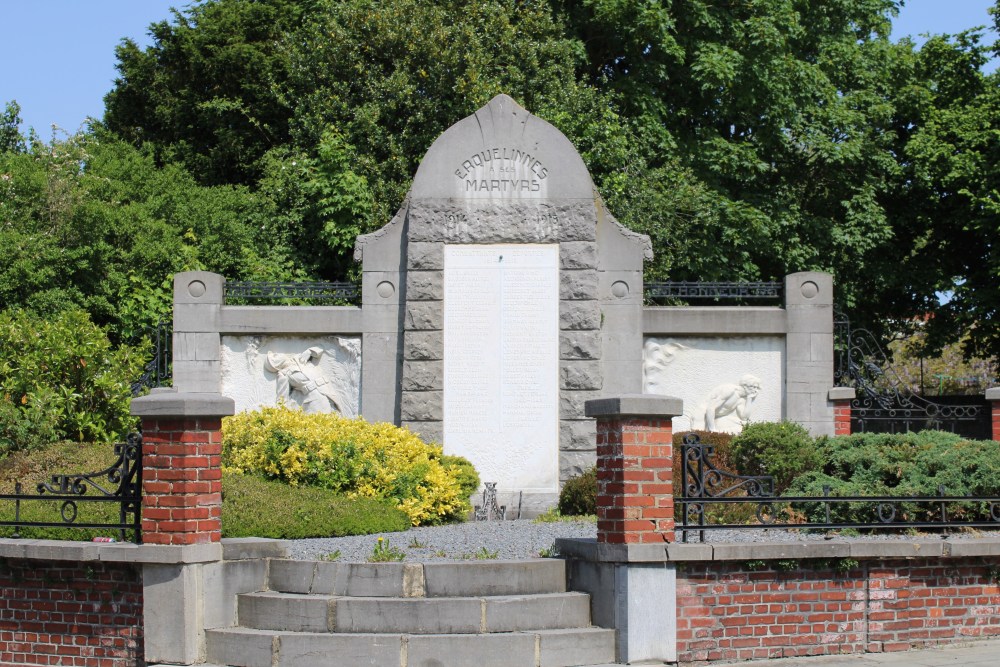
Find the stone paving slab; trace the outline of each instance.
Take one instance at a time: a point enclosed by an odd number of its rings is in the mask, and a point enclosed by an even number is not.
[[[711,663],[713,666],[724,667],[732,665],[743,667],[997,667],[1000,663],[1000,640],[985,640],[961,645],[886,653],[850,654],[834,656],[823,656],[746,661],[721,662]],[[604,663],[586,667],[625,667],[617,663]]]

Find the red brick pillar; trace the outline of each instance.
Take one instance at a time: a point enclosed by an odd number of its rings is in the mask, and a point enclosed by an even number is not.
[[[1000,441],[1000,387],[988,388],[985,395],[987,401],[990,402],[991,410],[992,440],[996,441]]]
[[[611,398],[587,401],[585,405],[586,415],[597,419],[597,481],[598,542],[613,543],[655,543],[672,542],[675,538],[672,457],[672,417],[682,414],[681,399],[652,395],[634,394]]]
[[[848,387],[836,387],[830,389],[828,397],[833,406],[834,412],[834,435],[851,435],[851,404],[856,395],[855,389]]]
[[[234,413],[234,401],[217,394],[180,393],[165,389],[131,401],[131,411],[142,418],[143,442],[143,480],[142,539],[145,544],[184,545],[219,542],[221,537],[221,418]]]

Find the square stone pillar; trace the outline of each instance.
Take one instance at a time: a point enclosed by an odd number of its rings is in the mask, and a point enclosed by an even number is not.
[[[833,319],[833,280],[831,275],[817,272],[803,272],[788,275],[785,279],[786,353],[785,370],[785,419],[804,425],[813,436],[834,435],[834,408],[827,394],[834,383]]]
[[[851,403],[856,396],[855,389],[850,387],[835,387],[829,390],[828,397],[834,408],[834,436],[851,435]]]
[[[186,545],[219,542],[221,538],[221,418],[235,413],[234,400],[217,394],[180,393],[171,389],[163,389],[132,401],[130,413],[141,417],[143,433],[142,470],[143,501],[142,512],[142,538],[146,544]]]
[[[597,482],[598,543],[662,543],[675,541],[672,457],[672,417],[682,414],[682,403],[680,399],[654,395],[627,394],[619,397],[591,400],[585,403],[586,416],[597,418]]]
[[[991,403],[991,426],[992,440],[996,441],[1000,441],[1000,387],[986,389],[985,399]]]

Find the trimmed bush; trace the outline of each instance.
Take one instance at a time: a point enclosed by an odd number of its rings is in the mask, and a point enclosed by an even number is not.
[[[389,501],[361,497],[349,498],[321,488],[309,487],[293,487],[281,482],[230,472],[223,476],[222,537],[258,537],[278,539],[296,539],[316,537],[330,537],[404,531],[410,527],[410,519],[404,512],[396,508]],[[273,508],[273,511],[261,511],[262,507]]]
[[[597,514],[597,505],[596,501],[597,489],[596,466],[587,470],[580,475],[566,481],[559,495],[558,508],[561,515],[566,516],[593,515]]]
[[[70,310],[44,317],[24,311],[0,312],[0,411],[0,453],[35,447],[62,439],[85,441],[108,441],[121,438],[138,423],[129,413],[130,385],[141,373],[145,355],[143,348],[126,346],[113,348],[105,331],[93,323],[83,310]]]
[[[822,496],[824,487],[829,487],[832,496],[935,496],[943,485],[947,496],[1000,496],[1000,442],[966,440],[954,434],[938,431],[923,431],[916,433],[894,434],[857,434],[820,440],[820,454],[825,463],[816,470],[800,475],[787,490],[790,495]],[[853,503],[833,506],[834,519],[844,521],[875,521],[876,507]],[[940,508],[935,504],[900,503],[898,512],[910,520],[928,519]],[[974,516],[989,520],[988,507],[969,503],[949,506],[949,514],[964,520]],[[821,507],[806,509],[811,513],[819,513]]]
[[[463,492],[471,483],[468,461],[459,465],[454,456],[445,463],[441,447],[425,443],[408,430],[385,423],[370,424],[362,419],[349,419],[336,414],[306,414],[296,409],[278,406],[228,417],[223,421],[223,465],[228,470],[248,474],[258,474],[293,485],[317,486],[345,494],[389,500],[409,517],[413,525],[432,524],[465,518],[470,510],[469,495]]]
[[[263,537],[277,539],[290,539],[365,534],[406,530],[410,525],[409,517],[386,501],[368,498],[350,498],[320,488],[298,487],[257,477],[229,473],[223,476],[222,537]],[[78,443],[56,443],[32,452],[18,452],[0,461],[0,494],[14,493],[14,483],[21,480],[27,493],[34,493],[35,482],[48,480],[53,474],[90,472],[105,469],[114,461],[113,448],[108,444]],[[119,537],[116,530],[55,527],[31,527],[18,530],[23,538],[41,539],[88,540],[96,536]],[[37,521],[59,521],[60,501],[32,501],[21,504],[22,519]],[[107,503],[78,503],[78,521],[110,522],[118,520],[116,505]],[[5,503],[0,506],[0,520],[13,520],[14,503]],[[10,537],[16,530],[10,527],[0,527],[0,537]]]
[[[774,479],[776,493],[781,494],[798,475],[821,468],[824,459],[816,441],[802,425],[793,422],[784,421],[780,422],[759,422],[747,424],[740,433],[733,438],[729,454],[731,464],[743,475],[771,475]]]

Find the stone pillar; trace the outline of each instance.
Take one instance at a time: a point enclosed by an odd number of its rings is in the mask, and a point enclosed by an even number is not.
[[[162,389],[132,401],[131,413],[142,418],[143,442],[143,496],[142,523],[143,541],[148,544],[185,545],[219,542],[221,535],[221,417],[234,414],[234,401],[217,393],[180,393],[173,389]]]
[[[834,434],[834,407],[827,394],[834,383],[833,322],[833,281],[831,275],[817,272],[803,272],[788,275],[785,279],[786,353],[785,371],[786,393],[785,419],[804,425],[814,436]]]
[[[829,390],[828,397],[833,406],[834,412],[834,435],[838,436],[851,434],[851,403],[856,396],[855,389],[850,387],[835,387]]]
[[[674,541],[674,517],[672,455],[672,417],[682,414],[682,403],[680,399],[653,395],[628,394],[618,397],[586,401],[585,405],[586,415],[597,419],[598,543],[661,543]]]
[[[220,275],[204,271],[178,272],[174,277],[173,336],[173,386],[178,392],[213,393],[217,394],[220,390],[221,370],[221,308],[223,304],[225,279]]]
[[[1000,387],[986,389],[985,399],[991,404],[991,411],[992,439],[995,441],[1000,441]]]

